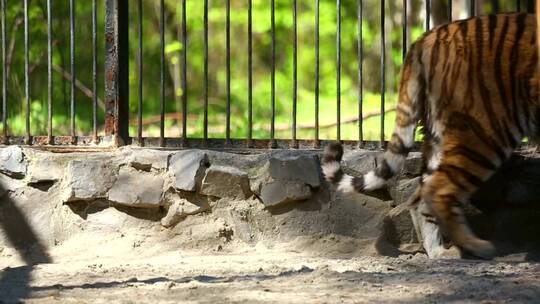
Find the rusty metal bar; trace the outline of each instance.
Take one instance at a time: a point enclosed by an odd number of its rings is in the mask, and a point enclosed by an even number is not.
[[[127,1],[115,0],[106,0],[105,31],[105,45],[106,49],[105,62],[105,135],[116,137],[113,144],[120,145],[126,144],[129,140],[129,78],[128,15],[129,13]]]

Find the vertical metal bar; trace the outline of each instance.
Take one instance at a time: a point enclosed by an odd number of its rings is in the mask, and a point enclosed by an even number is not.
[[[209,52],[208,29],[208,0],[205,0],[204,3],[204,101],[203,136],[206,144],[208,137],[208,107],[209,89],[208,84],[209,86],[209,72],[208,68],[209,60]]]
[[[431,1],[429,0],[425,0],[425,14],[426,18],[425,23],[425,29],[426,31],[430,30],[431,8]]]
[[[8,143],[8,136],[7,113],[7,73],[6,50],[6,19],[6,0],[1,0],[1,15],[2,37],[2,107],[3,139],[3,143],[6,144]]]
[[[93,57],[93,76],[92,74],[93,82],[93,110],[92,114],[93,126],[93,132],[94,142],[97,142],[98,138],[97,129],[97,107],[98,103],[97,101],[98,97],[97,78],[98,69],[97,60],[98,53],[97,42],[97,1],[93,0],[92,5],[92,35]]]
[[[448,8],[447,14],[448,22],[451,22],[453,19],[453,0],[447,0],[448,2],[447,10]]]
[[[253,96],[253,68],[252,63],[253,49],[252,40],[253,36],[252,23],[252,0],[249,0],[248,3],[248,147],[252,147],[253,125],[252,98]]]
[[[407,41],[408,31],[408,12],[407,1],[409,0],[403,0],[403,4],[402,23],[402,58],[404,62],[405,57],[406,57],[408,45]]]
[[[143,129],[142,125],[143,103],[143,9],[142,0],[138,0],[138,39],[139,37],[138,46],[138,98],[138,129],[137,134],[138,138],[138,142],[140,146],[144,145],[142,135]]]
[[[468,0],[470,1],[469,4],[470,4],[469,11],[471,17],[477,16],[476,15],[476,1],[474,0]]]
[[[341,139],[341,0],[336,0],[336,7],[337,11],[336,16],[337,20],[336,21],[337,25],[336,42],[336,50],[337,54],[336,63],[336,88],[337,118],[336,122],[337,124],[337,140],[340,141]]]
[[[276,147],[275,136],[275,46],[275,0],[271,0],[271,128],[270,133],[271,140],[270,144],[271,148]]]
[[[500,5],[499,0],[492,0],[491,2],[492,8],[492,12],[490,13],[499,13],[500,9]]]
[[[187,75],[187,47],[188,49],[187,40],[187,28],[186,5],[186,0],[182,0],[182,40],[183,48],[182,81],[183,100],[182,107],[182,144],[184,147],[187,146],[187,104],[188,100]]]
[[[319,134],[319,106],[320,76],[320,28],[319,23],[320,9],[319,0],[316,0],[315,25],[315,147],[318,148],[320,147]]]
[[[380,143],[381,147],[385,147],[385,132],[384,128],[385,116],[385,101],[386,79],[386,56],[385,35],[386,37],[385,28],[385,0],[381,0],[380,12],[381,14],[380,18],[381,34],[381,86],[381,103],[380,108],[381,106],[380,113],[381,111]]]
[[[30,101],[29,80],[29,37],[28,14],[28,0],[24,0],[24,44],[25,52],[24,50],[25,62],[25,90],[26,112],[26,120],[25,118],[26,132],[25,143],[29,145],[31,141],[30,120],[30,110],[31,105]]]
[[[71,130],[72,144],[76,143],[76,129],[75,115],[76,111],[75,106],[75,86],[76,76],[75,53],[75,0],[70,0],[69,4],[70,6],[70,64],[71,68],[70,99],[70,107],[71,111],[70,115],[71,123]]]
[[[293,148],[298,148],[297,135],[297,70],[298,44],[297,21],[297,1],[293,0],[293,94],[292,133],[292,138],[293,140],[292,144]]]
[[[161,147],[165,147],[165,23],[164,4],[164,0],[160,0],[160,48],[160,138],[159,142]],[[185,94],[185,90],[181,93]],[[185,48],[185,45],[182,46]]]
[[[362,34],[363,26],[363,0],[358,0],[357,18],[358,24],[358,34],[357,41],[358,45],[357,49],[358,53],[358,135],[359,141],[358,145],[360,149],[363,145],[364,140],[363,133],[363,32]]]
[[[527,13],[532,14],[536,13],[535,12],[535,1],[533,0],[528,0],[527,3]]]
[[[230,0],[226,0],[226,87],[227,91],[226,110],[226,143],[230,145],[230,128],[231,120],[230,122],[231,110],[231,62],[230,39]]]
[[[53,142],[52,119],[53,115],[52,110],[53,112],[52,103],[53,94],[52,67],[52,54],[53,50],[52,45],[52,23],[51,4],[51,0],[47,0],[47,49],[48,47],[47,56],[47,66],[48,80],[47,78],[48,94],[47,98],[48,104],[48,144],[52,146]]]
[[[520,12],[521,10],[521,0],[516,0],[516,8],[517,12]]]
[[[114,136],[115,144],[118,145],[127,144],[129,140],[129,24],[128,20],[129,10],[128,1],[106,0],[105,33],[105,108],[105,134],[108,136]]]

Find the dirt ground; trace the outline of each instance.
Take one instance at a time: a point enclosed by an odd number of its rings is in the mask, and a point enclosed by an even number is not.
[[[187,253],[176,250],[165,250],[159,247],[141,249],[109,243],[85,249],[80,240],[78,245],[67,244],[54,248],[50,253],[54,263],[26,266],[19,260],[16,252],[3,251],[0,255],[0,289],[1,303],[248,303],[449,303],[537,303],[540,298],[540,263],[523,262],[523,256],[516,256],[489,262],[468,260],[450,261],[432,261],[419,253],[395,257],[363,257],[333,258],[308,256],[300,252],[291,252],[281,248],[271,250],[257,247],[234,253],[213,252],[201,253]]]

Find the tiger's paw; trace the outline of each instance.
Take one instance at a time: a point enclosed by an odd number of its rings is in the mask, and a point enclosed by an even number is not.
[[[438,251],[434,252],[430,258],[437,259],[450,259],[448,260],[455,259],[461,259],[462,255],[460,249],[456,246],[452,246],[449,248],[441,248]]]
[[[460,245],[464,250],[476,257],[487,260],[492,259],[495,255],[496,250],[492,243],[487,241],[475,238],[476,239],[470,239]]]

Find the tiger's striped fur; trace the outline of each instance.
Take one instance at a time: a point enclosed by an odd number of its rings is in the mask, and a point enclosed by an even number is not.
[[[495,251],[491,243],[477,238],[466,223],[462,206],[470,197],[508,158],[524,137],[534,138],[539,135],[540,104],[539,99],[537,25],[535,16],[517,13],[486,16],[457,21],[437,27],[426,33],[412,45],[402,68],[395,129],[383,159],[375,170],[359,177],[351,177],[342,172],[339,164],[343,151],[339,144],[328,145],[323,162],[323,171],[328,181],[338,185],[338,189],[347,192],[372,190],[384,186],[387,180],[400,171],[406,157],[414,142],[414,131],[418,122],[423,128],[424,138],[423,148],[424,172],[416,203],[422,200],[428,205],[444,234],[462,249],[480,257],[490,258]]]

